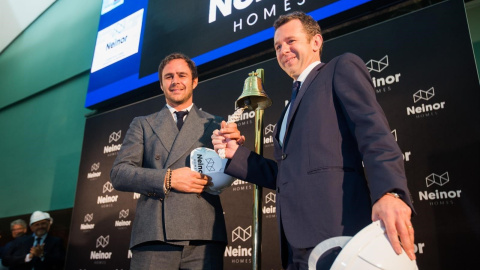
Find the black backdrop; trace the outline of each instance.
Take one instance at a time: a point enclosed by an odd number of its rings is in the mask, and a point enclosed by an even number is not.
[[[412,218],[416,230],[416,253],[420,269],[469,269],[473,267],[475,245],[480,239],[480,204],[475,195],[479,188],[477,172],[480,134],[478,106],[479,100],[479,84],[462,0],[451,0],[415,12],[326,42],[322,61],[326,62],[335,56],[348,51],[359,55],[365,62],[375,83],[377,98],[386,113],[392,132],[404,154],[407,177],[417,215]],[[162,95],[142,102],[88,118],[86,124],[81,163],[67,255],[67,269],[128,269],[130,254],[128,248],[137,195],[130,193],[124,193],[113,190],[109,181],[109,172],[130,122],[135,116],[148,114],[159,110],[165,103]],[[225,75],[201,82],[194,92],[194,103],[203,110],[225,117],[234,112],[234,103],[241,93],[244,81],[250,72],[260,68],[265,70],[265,89],[274,104],[264,112],[264,156],[271,157],[273,153],[271,132],[289,96],[291,81],[278,66],[275,58]],[[230,241],[225,254],[225,269],[251,269],[251,248],[253,185],[238,180],[221,195]],[[275,192],[264,188],[262,206],[263,214],[262,269],[281,269],[275,211]],[[238,123],[242,132],[247,136],[247,146],[253,149],[254,114],[248,112]]]

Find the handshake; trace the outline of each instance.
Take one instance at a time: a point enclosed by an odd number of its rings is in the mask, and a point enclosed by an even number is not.
[[[228,122],[222,121],[220,130],[215,130],[211,137],[215,152],[219,153],[222,158],[232,158],[236,151],[238,146],[242,145],[245,141],[245,137],[241,134],[237,127],[236,123],[232,122]],[[224,152],[224,154],[220,153]]]

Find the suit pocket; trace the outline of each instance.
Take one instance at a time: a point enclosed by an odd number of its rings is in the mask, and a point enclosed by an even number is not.
[[[324,172],[354,172],[356,171],[354,168],[337,166],[328,166],[330,167],[325,167],[315,168],[308,171],[307,174],[311,175],[312,174]]]

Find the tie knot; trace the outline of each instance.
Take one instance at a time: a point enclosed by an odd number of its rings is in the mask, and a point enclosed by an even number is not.
[[[296,81],[293,83],[292,90],[293,92],[297,91],[299,88],[301,84],[301,83],[300,81]]]
[[[188,111],[176,111],[175,113],[177,116],[177,120],[181,118],[183,121],[183,117],[189,113]]]
[[[295,81],[293,84],[292,88],[292,92],[290,102],[293,103],[296,97],[301,84],[301,82],[299,81]]]
[[[184,121],[183,120],[184,116],[188,114],[190,112],[186,111],[176,111],[175,113],[177,117],[177,127],[179,131],[183,125]]]

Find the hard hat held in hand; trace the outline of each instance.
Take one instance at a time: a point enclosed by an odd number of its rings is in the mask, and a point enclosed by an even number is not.
[[[321,255],[330,249],[336,247],[341,247],[342,249],[332,265],[331,270],[356,270],[354,269],[371,270],[387,269],[396,270],[418,270],[416,262],[410,260],[404,251],[399,255],[396,254],[387,237],[383,224],[379,221],[375,221],[360,231],[353,237],[334,237],[326,240],[317,245],[313,250],[308,260],[309,270],[315,270],[317,262]]]
[[[207,187],[205,190],[206,192],[214,195],[218,195],[226,188],[230,186],[236,179],[224,173],[225,166],[228,160],[220,158],[220,157],[214,150],[204,147],[200,147],[193,150],[190,155],[190,164],[191,170],[196,171],[209,176],[212,178],[212,185]]]

